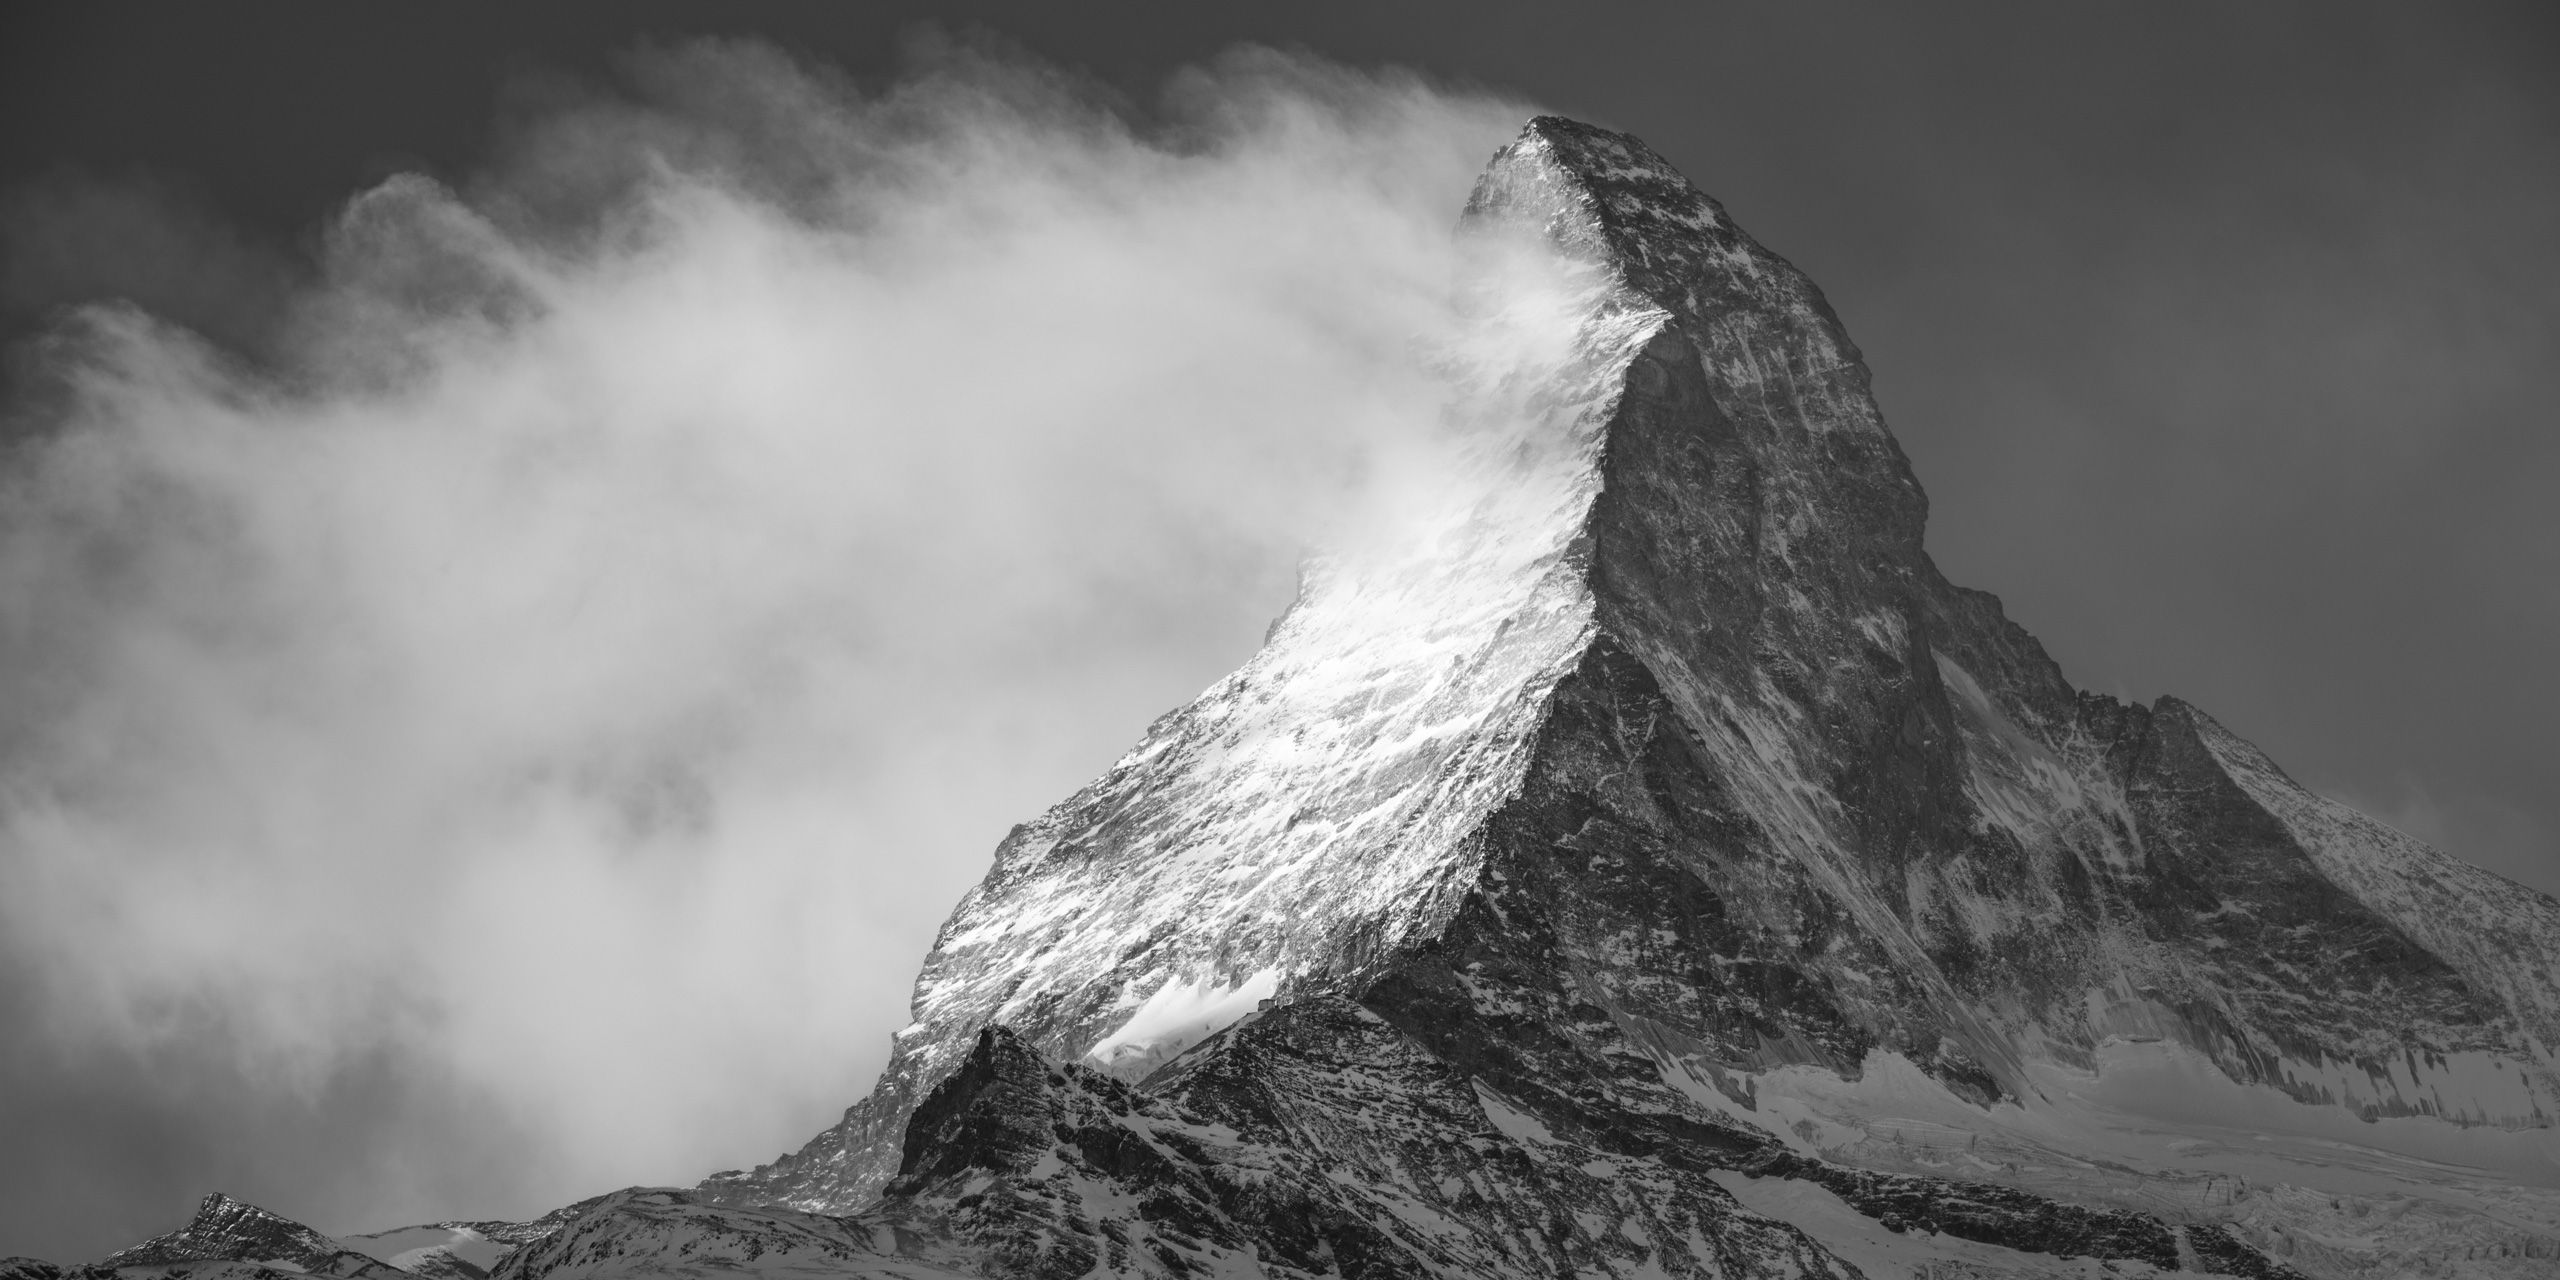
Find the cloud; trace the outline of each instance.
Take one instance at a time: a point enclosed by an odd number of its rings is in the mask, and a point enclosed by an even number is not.
[[[132,304],[94,304],[45,337],[0,495],[0,897],[12,1014],[47,1051],[12,1058],[19,1098],[131,1075],[139,1109],[184,1126],[183,1079],[242,1115],[343,1110],[352,1088],[402,1119],[321,1145],[200,1157],[329,1228],[540,1208],[617,1184],[688,1180],[795,1145],[868,1086],[931,931],[1004,832],[1106,765],[1148,720],[1239,662],[1289,594],[1299,552],[1383,502],[1398,451],[1429,434],[1442,397],[1427,356],[1451,331],[1452,221],[1476,170],[1526,113],[1517,105],[1261,50],[1180,74],[1143,114],[1019,57],[947,46],[877,93],[756,44],[694,44],[635,56],[625,92],[555,100],[460,190],[402,175],[353,197],[258,350],[224,346]]]
[[[209,200],[183,184],[134,173],[109,181],[59,171],[0,194],[0,241],[9,247],[0,260],[0,323],[12,334],[35,330],[60,308],[106,297],[133,299],[163,317],[230,346],[260,345],[293,288],[294,264],[231,230],[214,216]]]

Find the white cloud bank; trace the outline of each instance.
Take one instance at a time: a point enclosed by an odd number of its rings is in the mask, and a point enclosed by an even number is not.
[[[1178,78],[1157,121],[1136,127],[1058,74],[964,51],[874,95],[754,45],[696,46],[636,61],[633,96],[557,109],[464,193],[399,177],[350,202],[280,352],[252,369],[137,310],[99,307],[63,328],[43,356],[51,385],[0,491],[0,918],[7,960],[65,1052],[184,1050],[285,1093],[321,1094],[353,1063],[382,1061],[478,1106],[387,1137],[363,1188],[311,1169],[313,1211],[335,1229],[546,1204],[628,1182],[685,1181],[793,1146],[868,1086],[931,931],[1003,833],[1104,766],[1148,720],[1240,661],[1287,594],[1299,549],[1383,497],[1374,478],[1429,429],[1441,397],[1420,356],[1448,334],[1453,220],[1475,171],[1526,114],[1518,106],[1263,52]],[[492,1151],[507,1157],[472,1205],[438,1198]]]

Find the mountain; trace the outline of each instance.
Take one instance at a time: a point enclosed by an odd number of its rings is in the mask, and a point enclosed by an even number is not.
[[[1815,286],[1634,138],[1543,116],[1492,159],[1459,225],[1485,273],[1468,295],[1486,339],[1451,353],[1450,475],[1382,548],[1317,560],[1258,655],[1149,733],[1105,775],[1013,834],[941,930],[878,1086],[799,1152],[686,1189],[630,1188],[525,1224],[466,1224],[514,1248],[486,1268],[495,1280],[661,1275],[1463,1277],[2545,1276],[2560,1268],[2560,902],[2471,868],[2307,791],[2199,709],[2167,697],[2146,708],[2079,691],[1991,596],[1948,584],[1922,548],[1927,502],[1874,404],[1862,360]]]
[[[1618,1159],[1792,1171],[1856,1210],[1884,1203],[1827,1170],[1951,1181],[1923,1198],[1999,1187],[2229,1238],[2329,1275],[2550,1257],[2560,1233],[2551,1120],[2560,1091],[2560,903],[2458,862],[2307,791],[2199,709],[2170,698],[2145,707],[2079,691],[1991,596],[1948,584],[1922,548],[1926,500],[1875,406],[1861,358],[1817,289],[1639,141],[1544,117],[1494,159],[1468,205],[1462,235],[1542,239],[1576,267],[1572,350],[1549,367],[1488,371],[1477,412],[1518,417],[1487,485],[1412,556],[1311,567],[1300,598],[1249,664],[1158,724],[1109,773],[1010,836],[940,933],[877,1089],[799,1153],[703,1185],[707,1200],[847,1214],[872,1203],[918,1158],[908,1122],[996,1025],[1037,1053],[1179,1101],[1199,1067],[1256,1034],[1239,1020],[1350,1006],[1484,1098],[1483,1115]],[[1479,1220],[1439,1207],[1477,1233],[1538,1218],[1528,1194]],[[1616,1262],[1677,1268],[1651,1226]],[[1746,1190],[1742,1202],[1784,1211],[1797,1190]]]

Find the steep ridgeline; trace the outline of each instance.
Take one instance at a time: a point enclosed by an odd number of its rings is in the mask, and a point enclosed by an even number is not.
[[[1808,1225],[1835,1254],[1928,1260],[1947,1238],[2159,1267],[2273,1274],[2262,1250],[2314,1274],[2534,1274],[2560,1242],[2560,1074],[2560,903],[2466,866],[2308,793],[2199,710],[2168,698],[2147,709],[2079,692],[1990,596],[1948,585],[1921,548],[1926,501],[1869,395],[1867,370],[1815,287],[1637,141],[1545,117],[1494,158],[1467,209],[1462,233],[1489,244],[1534,237],[1566,261],[1571,339],[1553,354],[1478,369],[1459,419],[1478,423],[1481,479],[1402,554],[1319,564],[1259,655],[1168,717],[1106,775],[1011,836],[940,933],[882,1081],[839,1125],[769,1167],[715,1177],[683,1202],[923,1220],[920,1174],[943,1160],[918,1109],[995,1041],[1075,1069],[1055,1078],[1193,1137],[1142,1145],[1158,1159],[1254,1148],[1256,1169],[1339,1161],[1360,1222],[1395,1237],[1370,1274],[1818,1274],[1838,1261],[1741,1207]],[[1203,1190],[1190,1239],[1322,1270],[1353,1235],[1294,1236]],[[1275,1031],[1370,1094],[1327,1104],[1259,1041]],[[1068,1207],[1039,1229],[1100,1259],[1154,1254],[1073,1228],[1099,1212]],[[1377,1156],[1370,1116],[1422,1116],[1405,1156]],[[1070,1157],[1031,1138],[1015,1174]],[[1251,1095],[1270,1113],[1250,1122],[1219,1107]]]

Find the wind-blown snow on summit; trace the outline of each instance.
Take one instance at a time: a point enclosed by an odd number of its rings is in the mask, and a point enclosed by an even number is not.
[[[918,982],[916,1024],[901,1033],[880,1093],[849,1116],[841,1139],[786,1163],[794,1203],[859,1204],[890,1172],[904,1112],[991,1021],[1034,1035],[1045,1050],[1135,1077],[1269,998],[1340,986],[1441,925],[1467,888],[1474,836],[1488,814],[1518,790],[1546,694],[1590,639],[1593,603],[1575,554],[1597,488],[1602,428],[1628,363],[1661,325],[1662,314],[1588,262],[1541,282],[1565,304],[1485,317],[1488,327],[1521,329],[1488,364],[1467,368],[1454,452],[1471,473],[1435,495],[1385,554],[1310,564],[1301,594],[1255,660],[1188,706],[1163,718],[1108,774],[1006,840],[989,875],[948,920]],[[1519,228],[1484,215],[1471,220],[1490,257],[1502,258]],[[1570,189],[1554,174],[1533,192],[1571,217]]]
[[[1490,438],[1439,526],[1395,555],[1324,562],[1250,664],[1159,724],[1110,773],[1014,834],[942,931],[880,1087],[799,1154],[705,1184],[712,1197],[842,1211],[869,1203],[900,1169],[905,1119],[993,1024],[1052,1057],[1142,1081],[1255,1010],[1349,998],[1546,1133],[1589,1141],[1678,1117],[1802,1159],[2031,1184],[2036,1161],[2159,1162],[2158,1177],[2204,1188],[2165,1221],[2236,1222],[2260,1244],[2356,1272],[2432,1249],[2480,1249],[2480,1219],[2456,1213],[2386,1240],[2296,1244],[2313,1226],[2240,1198],[2206,1213],[2215,1185],[2284,1175],[2285,1157],[2140,1140],[2113,1090],[2186,1071],[2216,1104],[2251,1105],[2311,1142],[2397,1118],[2369,1194],[2474,1132],[2540,1188],[2491,1230],[2560,1239],[2549,1195],[2559,903],[2458,863],[2309,794],[2199,710],[2169,698],[2148,709],[2077,691],[1991,597],[1947,584],[1921,548],[1927,502],[1873,403],[1861,358],[1817,290],[1640,142],[1546,117],[1495,158],[1467,208],[1462,235],[1542,241],[1567,264],[1570,339],[1548,360],[1476,367],[1459,415]],[[2063,1180],[2077,1199],[2158,1214],[2156,1186],[2090,1169]],[[1912,1154],[1894,1111],[1928,1110],[1971,1160]]]

